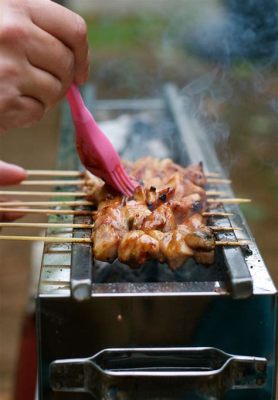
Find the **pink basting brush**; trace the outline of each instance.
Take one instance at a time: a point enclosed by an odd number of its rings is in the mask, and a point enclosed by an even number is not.
[[[100,129],[97,124],[92,115],[86,107],[79,91],[76,85],[72,84],[67,93],[67,99],[71,109],[72,118],[75,126],[77,150],[80,158],[83,164],[90,172],[99,177],[118,191],[127,196],[131,196],[133,193],[136,186],[131,180],[124,169],[118,154],[110,142]]]

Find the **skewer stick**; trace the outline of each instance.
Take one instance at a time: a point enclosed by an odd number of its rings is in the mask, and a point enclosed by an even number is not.
[[[37,241],[63,243],[92,243],[92,240],[89,238],[76,238],[70,237],[72,238],[58,237],[49,237],[27,236],[8,236],[2,235],[1,237],[0,235],[0,240],[6,240],[27,241]],[[243,240],[241,241],[215,241],[215,245],[218,246],[243,246],[249,243],[248,242]]]
[[[85,197],[87,194],[83,192],[62,192],[58,191],[54,192],[32,191],[0,191],[0,195],[15,195],[30,196],[28,195],[37,196],[57,197]]]
[[[226,227],[216,226],[218,227],[214,226],[207,226],[211,229],[216,232],[227,231],[240,231],[243,229],[236,227]]]
[[[0,202],[0,206],[3,207],[13,207],[38,206],[89,206],[94,204],[91,201],[81,200],[79,201],[18,201]]]
[[[216,196],[227,195],[227,192],[221,191],[212,190],[208,190],[207,192],[206,190],[206,195],[209,196]]]
[[[246,240],[242,240],[238,241],[215,241],[215,245],[218,246],[243,246],[248,244],[249,242]]]
[[[12,223],[4,222],[0,222],[0,227],[10,227],[8,228],[17,227],[21,227],[26,228],[24,227],[39,228],[80,228],[89,229],[93,228],[94,224],[83,224],[63,223],[22,223],[14,222],[16,223],[10,222]]]
[[[19,185],[28,186],[37,186],[35,185],[42,186],[67,186],[80,185],[84,185],[86,181],[83,179],[79,179],[77,180],[25,180],[20,182]]]
[[[230,184],[231,182],[232,181],[228,179],[216,178],[208,178],[207,181],[208,183],[223,184]]]
[[[83,215],[83,216],[88,215],[92,215],[96,212],[81,210],[63,210],[43,209],[36,209],[20,208],[14,209],[16,208],[0,208],[0,212],[17,212],[27,214],[42,214],[63,215]]]
[[[73,238],[59,237],[49,237],[29,236],[8,236],[2,235],[1,237],[0,235],[0,240],[6,240],[27,241],[38,241],[58,243],[92,243],[92,240],[89,238]]]
[[[207,202],[210,203],[223,203],[234,204],[243,203],[247,203],[251,202],[251,199],[237,198],[220,198],[218,199],[207,199]]]
[[[49,176],[68,177],[78,177],[83,176],[84,172],[72,170],[67,170],[69,171],[63,170],[27,170],[27,175],[30,176]]]
[[[83,176],[84,172],[76,170],[28,170],[26,171],[29,177],[30,176],[56,176],[61,177],[63,176],[68,177],[72,177]],[[210,172],[205,172],[205,176],[210,177],[217,177],[222,176],[218,173]]]
[[[219,173],[210,172],[206,172],[204,173],[206,177],[221,177],[221,174]]]
[[[227,217],[235,215],[233,213],[223,212],[204,212],[203,211],[202,216],[207,217],[213,216],[218,217]]]
[[[4,222],[0,222],[0,227],[10,227],[8,228],[17,227],[21,227],[48,228],[79,228],[90,229],[94,227],[94,224],[84,224],[62,223],[32,223]],[[233,227],[210,226],[208,227],[214,231],[230,231],[241,230],[241,228]]]

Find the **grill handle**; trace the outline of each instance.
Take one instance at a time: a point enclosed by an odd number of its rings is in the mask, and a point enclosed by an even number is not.
[[[136,399],[155,399],[159,393],[163,393],[163,399],[178,398],[185,398],[184,393],[204,395],[221,399],[225,392],[230,389],[260,388],[265,385],[267,361],[265,358],[232,355],[215,348],[206,347],[204,348],[144,348],[122,349],[105,349],[90,358],[53,361],[50,367],[50,384],[53,391],[66,392],[89,393],[96,399],[102,398],[109,399],[116,398],[121,393],[120,399],[127,399],[136,392]]]

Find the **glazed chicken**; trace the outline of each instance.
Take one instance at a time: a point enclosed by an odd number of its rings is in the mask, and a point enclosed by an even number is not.
[[[184,168],[167,159],[163,160],[147,157],[132,163],[126,161],[125,166],[129,174],[139,185],[130,199],[116,193],[99,179],[87,174],[85,190],[87,194],[87,198],[93,201],[97,207],[92,239],[94,256],[96,260],[112,262],[116,259],[133,267],[143,264],[147,260],[154,259],[161,263],[167,263],[171,269],[175,269],[183,265],[188,258],[193,257],[200,263],[209,264],[213,263],[215,242],[213,232],[205,224],[202,213],[206,208],[206,194],[203,187],[206,182],[201,163]]]

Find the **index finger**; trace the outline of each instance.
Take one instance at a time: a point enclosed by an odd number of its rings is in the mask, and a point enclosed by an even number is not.
[[[77,84],[81,84],[85,82],[88,77],[89,58],[87,34],[87,29],[85,21],[81,16],[58,4],[51,1],[40,1],[40,0],[30,7],[30,12],[33,23],[45,31],[57,38],[73,51],[75,59],[75,80]]]

